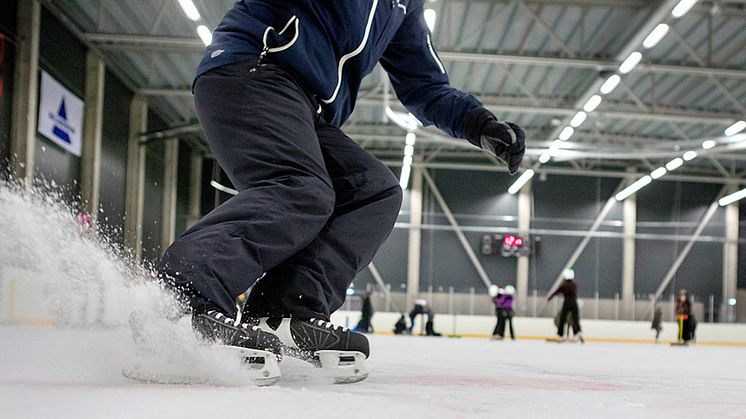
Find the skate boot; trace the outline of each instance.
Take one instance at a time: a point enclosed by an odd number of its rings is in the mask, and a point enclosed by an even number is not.
[[[368,374],[365,360],[369,355],[369,344],[367,338],[362,334],[320,319],[301,320],[296,318],[262,318],[257,320],[261,330],[271,333],[278,337],[285,347],[285,354],[305,361],[323,369],[326,376],[332,378],[335,383],[353,383],[366,379]]]
[[[215,310],[209,310],[205,312],[195,312],[192,316],[192,327],[196,334],[206,341],[216,344],[230,356],[236,356],[243,367],[247,370],[258,385],[270,385],[279,380],[280,376],[278,362],[281,357],[283,346],[278,337],[273,334],[263,331],[257,326],[241,321],[241,311],[238,312],[237,318],[233,319]]]

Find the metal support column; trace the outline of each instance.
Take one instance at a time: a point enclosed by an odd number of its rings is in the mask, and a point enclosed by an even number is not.
[[[653,297],[654,302],[658,300],[666,288],[681,266],[704,229],[716,212],[719,206],[718,201],[723,194],[727,190],[727,186],[723,188],[714,201],[708,208],[699,223],[690,239],[681,251],[667,272],[661,280],[657,289]],[[650,312],[649,316],[653,314]]]
[[[204,158],[204,154],[199,150],[193,148],[190,154],[189,177],[189,197],[187,221],[186,222],[188,228],[197,222],[201,217],[201,203],[202,181],[202,173]]]
[[[445,200],[441,194],[435,183],[426,170],[422,171],[424,178],[427,182],[431,192],[435,198],[447,218],[458,238],[463,248],[487,290],[492,284],[491,280],[482,265],[479,261],[473,249],[466,238],[461,227],[456,220]]]
[[[622,307],[623,319],[632,319],[634,309],[635,299],[634,287],[635,283],[636,228],[637,224],[637,208],[636,195],[632,195],[624,201],[623,214],[624,237],[623,248],[622,286]]]
[[[140,134],[146,131],[148,106],[141,96],[134,96],[130,108],[130,116],[128,150],[126,184],[125,229],[125,244],[130,250],[135,261],[139,261],[142,254],[142,227],[144,195],[145,160],[146,148],[140,142]]]
[[[516,304],[516,311],[521,315],[526,315],[528,307],[529,268],[530,256],[520,256],[517,260],[516,287],[516,294],[517,299]],[[529,235],[532,211],[533,197],[532,182],[530,181],[520,191],[518,197],[518,234],[522,237],[528,237]]]
[[[721,311],[720,322],[731,322],[735,321],[735,309],[728,306],[728,300],[732,298],[736,298],[738,277],[738,251],[739,229],[739,204],[736,202],[725,207],[725,237],[726,241],[724,245],[723,256],[723,270]],[[738,189],[732,185],[730,192],[734,192]],[[740,304],[746,303],[741,300]]]
[[[17,20],[17,35],[18,41],[14,74],[14,89],[13,93],[10,162],[11,173],[18,180],[25,180],[26,184],[30,185],[33,179],[34,169],[34,156],[36,140],[37,116],[39,41],[40,17],[41,7],[38,0],[18,1]]]
[[[105,73],[105,65],[103,59],[89,50],[86,57],[85,94],[85,107],[81,162],[81,189],[80,193],[84,210],[96,220],[98,213],[100,190],[100,175],[102,128]]]
[[[412,174],[410,194],[410,222],[408,246],[407,289],[407,297],[405,310],[412,306],[417,298],[419,290],[420,274],[421,240],[422,207],[423,203],[423,168],[416,165],[412,167]]]
[[[163,188],[161,238],[160,250],[162,254],[166,250],[175,239],[176,219],[177,186],[178,174],[178,162],[179,142],[178,138],[170,138],[165,140],[164,145],[163,172]]]

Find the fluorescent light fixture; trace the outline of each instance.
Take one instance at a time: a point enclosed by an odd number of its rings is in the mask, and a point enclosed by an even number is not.
[[[665,168],[669,171],[673,171],[677,169],[682,166],[684,162],[682,158],[677,157],[666,164]]]
[[[544,152],[539,158],[539,162],[542,164],[548,163],[551,158],[551,156],[549,152]]]
[[[404,155],[407,156],[413,156],[414,150],[414,146],[412,145],[406,145],[404,149]]]
[[[567,126],[561,131],[559,135],[559,139],[563,141],[566,141],[570,139],[574,133],[574,128],[570,126]]]
[[[434,31],[437,19],[437,12],[433,9],[425,9],[424,12],[424,18],[429,29],[432,34]]]
[[[597,95],[593,95],[592,97],[588,99],[588,100],[584,106],[584,111],[588,113],[592,112],[601,104],[602,100],[601,96]]]
[[[408,145],[414,145],[416,141],[416,135],[413,133],[408,133],[405,138],[405,144]]]
[[[411,165],[404,164],[402,168],[400,176],[400,186],[403,190],[407,188],[409,180],[411,169]]]
[[[403,160],[403,164],[406,165],[411,165],[413,161],[413,157],[411,156],[404,156]]]
[[[619,70],[622,74],[626,74],[632,71],[639,63],[641,61],[642,55],[640,52],[636,51],[630,54],[624,62],[620,65]]]
[[[664,167],[659,167],[651,172],[650,175],[652,179],[658,179],[662,177],[667,173],[667,169]]]
[[[735,123],[728,128],[724,132],[726,136],[732,136],[739,133],[745,129],[746,129],[746,121],[742,120],[740,120]]]
[[[746,198],[746,188],[739,191],[721,198],[718,202],[720,206],[726,206],[743,199]]]
[[[622,201],[638,191],[652,182],[652,176],[646,175],[635,182],[620,192],[615,196],[616,201]]]
[[[688,151],[683,154],[683,160],[686,161],[690,161],[697,157],[697,153],[694,151]]]
[[[559,150],[563,142],[562,140],[556,139],[558,140],[554,140],[552,144],[550,146],[549,151],[552,152]]]
[[[658,44],[663,37],[668,33],[669,29],[669,25],[664,23],[660,23],[645,39],[643,42],[643,46],[646,48],[652,48]]]
[[[522,175],[508,188],[508,193],[512,195],[516,194],[535,174],[535,172],[533,169],[529,169],[522,173]]]
[[[673,17],[679,18],[683,16],[693,7],[697,0],[682,0],[673,8],[672,13]]]
[[[706,150],[708,150],[714,147],[715,147],[716,143],[714,140],[707,140],[702,143],[702,148]]]
[[[573,128],[577,128],[583,124],[587,117],[587,113],[583,111],[580,111],[575,114],[573,118],[571,119],[570,124]]]
[[[178,2],[185,14],[190,20],[194,21],[198,21],[201,17],[199,12],[192,0],[178,0]]]
[[[622,78],[618,75],[614,74],[607,79],[600,88],[600,92],[605,95],[611,93],[619,84]]]
[[[205,46],[209,46],[212,42],[212,34],[210,30],[204,25],[199,25],[197,28],[197,32],[198,34]]]

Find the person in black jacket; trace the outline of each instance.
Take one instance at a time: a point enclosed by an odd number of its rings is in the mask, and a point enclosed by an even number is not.
[[[692,308],[692,303],[688,293],[684,288],[679,293],[675,308],[675,313],[679,328],[678,337],[678,343],[683,344],[688,344],[689,342],[694,340],[694,334],[696,327],[696,320]]]
[[[561,309],[557,335],[560,341],[564,340],[564,335],[565,323],[569,313],[572,318],[572,328],[574,337],[584,343],[579,318],[579,312],[577,298],[577,286],[574,280],[575,275],[573,269],[567,269],[563,274],[564,280],[558,289],[548,297],[548,301],[561,293],[564,297],[564,301]]]
[[[400,101],[424,125],[435,125],[449,135],[463,139],[504,161],[512,174],[518,172],[525,149],[525,132],[512,122],[501,121],[472,96],[450,86],[445,68],[437,55],[424,16],[425,0],[367,0],[345,1],[283,0],[238,0],[216,28],[197,71],[193,87],[196,112],[213,155],[239,192],[191,227],[168,248],[158,266],[159,275],[191,306],[196,332],[206,336],[231,332],[230,321],[241,326],[242,342],[254,341],[259,331],[277,336],[285,346],[360,351],[369,354],[366,337],[329,323],[331,314],[342,306],[347,288],[357,273],[367,266],[394,226],[402,200],[400,182],[388,168],[363,149],[340,129],[353,111],[360,83],[380,63],[386,72]],[[240,314],[234,302],[237,296],[253,286],[244,309]],[[334,348],[318,348],[319,342],[338,342]],[[310,338],[319,335],[329,335],[328,339]]]
[[[374,311],[371,301],[371,293],[366,291],[362,296],[361,318],[357,325],[353,330],[357,332],[366,333],[371,333],[374,331],[371,323]]]

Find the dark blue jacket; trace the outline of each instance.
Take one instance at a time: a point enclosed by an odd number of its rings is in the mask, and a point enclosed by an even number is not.
[[[321,107],[328,122],[340,127],[352,113],[362,79],[371,72],[379,61],[387,72],[400,102],[425,125],[433,124],[455,137],[464,138],[463,120],[467,112],[481,105],[475,98],[451,87],[443,65],[434,51],[424,17],[424,0],[239,0],[214,31],[212,44],[208,47],[197,72],[197,76],[222,65],[255,60],[265,52],[268,60],[281,66],[293,75],[316,100]]]

